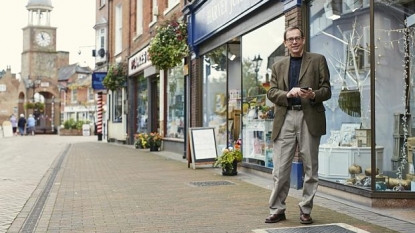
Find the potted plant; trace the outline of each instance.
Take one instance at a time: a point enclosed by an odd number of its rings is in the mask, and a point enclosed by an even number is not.
[[[174,67],[182,63],[182,59],[189,55],[189,49],[187,43],[188,34],[187,29],[187,24],[179,21],[173,18],[174,19],[166,20],[159,24],[156,28],[156,34],[151,41],[149,49],[149,53],[151,61],[154,66],[160,70],[166,70]]]
[[[242,152],[239,150],[234,149],[231,147],[227,149],[226,148],[222,151],[222,155],[216,158],[215,161],[216,159],[214,166],[216,167],[220,166],[222,169],[222,175],[226,175],[230,176],[233,175],[237,175],[237,163],[242,161],[243,157]]]
[[[135,142],[134,144],[135,148],[145,149],[148,148],[148,144],[147,141],[148,135],[145,133],[137,133],[139,134],[135,134]]]
[[[122,62],[111,65],[103,81],[103,84],[107,89],[112,91],[120,89],[126,85],[127,75],[128,69],[127,62]]]
[[[150,151],[158,151],[161,146],[162,141],[162,137],[159,133],[155,132],[153,132],[149,134],[147,140],[148,147],[150,148]]]

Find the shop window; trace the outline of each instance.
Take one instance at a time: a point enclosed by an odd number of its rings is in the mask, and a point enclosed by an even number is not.
[[[117,90],[113,92],[113,122],[122,122],[122,108],[123,104],[122,97],[122,92],[121,90]]]
[[[147,85],[147,81],[145,77],[144,79],[144,75],[140,75],[138,78],[136,90],[137,90],[137,107],[136,111],[137,117],[137,123],[136,121],[137,127],[137,133],[147,132],[148,114],[148,98]]]
[[[178,67],[170,69],[168,73],[167,84],[167,130],[166,137],[177,138],[184,138],[184,92],[184,82],[183,65],[176,66]]]
[[[227,105],[226,100],[227,88],[227,73],[226,58],[224,54],[226,51],[226,46],[222,46],[208,53],[203,56],[203,126],[208,127],[215,127],[215,136],[218,153],[222,148],[227,147]]]
[[[376,1],[374,27],[370,28],[370,5],[368,0],[361,1],[343,1],[343,11],[336,20],[329,19],[325,13],[324,2],[314,1],[310,8],[310,26],[313,30],[309,39],[311,52],[323,54],[326,58],[330,70],[332,90],[332,98],[325,102],[327,122],[327,135],[322,136],[319,154],[319,179],[370,190],[372,173],[376,175],[376,191],[409,190],[409,184],[414,174],[412,150],[413,134],[413,117],[414,105],[408,103],[415,102],[412,91],[414,77],[412,56],[414,44],[413,29],[406,26],[404,22],[407,17],[415,11],[415,4],[402,4],[397,1],[393,4],[385,0]],[[371,83],[370,69],[374,65],[376,83]],[[372,113],[375,120],[375,138],[372,137]],[[371,50],[370,34],[374,32],[374,51]],[[372,150],[374,156],[376,171],[371,171]],[[375,112],[370,107],[372,102],[377,107]],[[371,99],[370,91],[375,91],[374,99]],[[375,148],[370,147],[375,139]],[[372,51],[374,60],[369,59]],[[410,145],[406,145],[404,141],[408,141]]]
[[[272,160],[273,156],[273,147],[271,139],[274,105],[266,98],[266,92],[269,88],[271,75],[271,68],[274,63],[285,56],[285,47],[283,43],[283,36],[285,25],[285,17],[280,17],[242,37],[242,120],[242,129],[243,133],[242,137],[243,145],[242,144],[244,158],[248,158],[247,162],[256,164],[272,168],[273,164]]]

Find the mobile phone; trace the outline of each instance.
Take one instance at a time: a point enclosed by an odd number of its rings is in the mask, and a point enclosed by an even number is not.
[[[309,87],[300,87],[302,91],[303,90],[309,90]]]

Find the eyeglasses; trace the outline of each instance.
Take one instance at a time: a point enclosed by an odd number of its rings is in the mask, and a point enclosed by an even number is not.
[[[288,38],[285,40],[291,43],[295,42],[293,41],[298,41],[298,42],[302,40],[302,37],[290,37],[292,38]]]

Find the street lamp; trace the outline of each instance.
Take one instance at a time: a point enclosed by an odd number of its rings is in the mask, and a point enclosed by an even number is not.
[[[258,73],[261,66],[263,60],[260,56],[259,54],[258,57],[254,56],[254,59],[251,61],[253,61],[255,65],[255,70],[254,68],[255,73],[256,85],[258,89]]]
[[[35,100],[35,91],[38,86],[39,88],[40,83],[41,85],[41,80],[39,76],[38,78],[33,80],[32,78],[31,80],[29,76],[29,84],[33,91],[32,92],[32,99],[31,99],[34,104]]]

